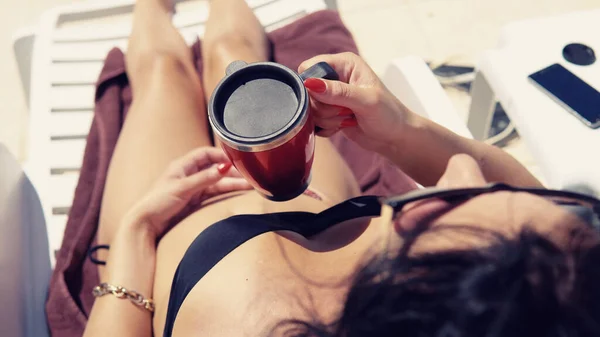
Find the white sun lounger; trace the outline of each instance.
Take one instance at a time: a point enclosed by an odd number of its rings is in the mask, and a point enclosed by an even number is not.
[[[32,30],[35,34],[25,34],[15,42],[15,49],[29,101],[30,118],[29,135],[29,147],[25,170],[39,194],[47,223],[51,253],[60,247],[62,236],[78,179],[86,141],[93,115],[95,84],[108,51],[114,47],[126,50],[134,1],[128,0],[117,2],[91,2],[53,9],[43,15],[38,26]],[[247,0],[269,32],[310,13],[327,8],[323,0]],[[179,1],[173,21],[189,44],[195,43],[196,39],[203,36],[204,24],[208,15],[208,1]],[[32,64],[28,71],[27,63],[30,59]]]
[[[0,240],[0,285],[15,290],[9,295],[0,298],[0,336],[47,336],[44,308],[49,275],[54,264],[54,251],[60,247],[69,209],[72,202],[88,131],[92,120],[94,85],[107,52],[115,45],[125,49],[130,27],[133,0],[117,2],[92,2],[57,8],[44,14],[37,27],[23,30],[15,40],[14,47],[30,109],[29,148],[24,174],[15,159],[0,145],[0,184],[0,219],[0,231],[4,240]],[[470,137],[469,132],[454,110],[450,101],[425,63],[417,57],[405,57],[391,62],[383,77],[384,84],[411,109],[464,136]],[[267,30],[275,29],[311,12],[327,8],[323,0],[248,0]],[[190,44],[203,35],[203,24],[208,12],[205,1],[183,1],[178,4],[174,22]]]

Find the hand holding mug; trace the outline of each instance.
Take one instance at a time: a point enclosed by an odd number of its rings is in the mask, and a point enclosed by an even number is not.
[[[299,74],[282,65],[269,62],[248,63],[237,61],[230,64],[227,69],[227,75],[215,89],[209,103],[209,118],[213,131],[230,160],[239,171],[262,196],[274,201],[285,201],[295,198],[304,192],[310,183],[315,147],[315,127],[310,109],[308,94],[302,81],[316,77],[334,80],[339,78],[331,66],[324,63],[317,63]]]
[[[332,66],[339,76],[339,81],[309,78],[304,82],[311,98],[311,108],[316,125],[323,129],[317,135],[328,137],[341,130],[349,138],[364,148],[380,153],[393,144],[397,143],[403,132],[403,126],[412,113],[386,88],[371,68],[358,55],[351,53],[317,56],[302,63],[299,68],[300,72],[319,62],[325,62]]]

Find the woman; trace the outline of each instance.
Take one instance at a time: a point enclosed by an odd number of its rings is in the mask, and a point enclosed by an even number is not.
[[[323,129],[318,140],[310,189],[318,195],[303,195],[286,203],[273,203],[259,196],[240,178],[221,151],[213,147],[204,105],[231,60],[266,61],[269,47],[262,26],[243,0],[213,0],[202,51],[206,68],[202,82],[197,78],[187,46],[171,24],[168,6],[160,0],[140,0],[135,9],[134,24],[126,61],[134,99],[111,163],[101,211],[97,243],[110,244],[106,267],[99,267],[101,282],[84,336],[184,336],[188,335],[227,336],[283,334],[335,336],[516,336],[591,336],[600,334],[600,315],[599,294],[593,285],[600,277],[590,263],[598,260],[598,234],[584,221],[540,195],[544,190],[517,192],[501,184],[491,189],[455,190],[485,186],[488,180],[519,186],[540,187],[540,183],[516,161],[499,149],[459,136],[409,111],[385,88],[367,64],[354,54],[324,55],[304,62],[299,71],[321,61],[329,62],[341,76],[340,82],[311,79],[306,81],[316,122]],[[445,194],[412,195],[409,199],[391,198],[380,217],[378,198],[360,197],[358,186],[347,166],[326,137],[341,132],[364,148],[387,157],[420,184],[452,189]],[[568,195],[584,202],[598,202],[585,196]],[[198,201],[202,207],[182,218]]]

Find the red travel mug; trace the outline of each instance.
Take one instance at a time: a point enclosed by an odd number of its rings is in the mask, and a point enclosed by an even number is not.
[[[242,61],[236,61],[228,66],[225,77],[215,89],[209,103],[209,119],[215,136],[219,139],[226,154],[238,170],[260,194],[273,201],[284,201],[292,199],[303,193],[310,183],[315,147],[315,127],[309,109],[309,97],[303,82],[306,78],[315,77],[338,80],[337,73],[326,63],[322,62],[308,69],[300,75],[280,64],[269,62],[247,64]]]

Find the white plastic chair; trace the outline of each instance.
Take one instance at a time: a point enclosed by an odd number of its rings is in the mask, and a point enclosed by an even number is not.
[[[0,296],[0,308],[15,308],[7,303],[21,303],[14,315],[1,315],[8,323],[0,325],[0,336],[47,336],[47,327],[43,313],[49,274],[54,262],[54,251],[59,248],[78,177],[87,134],[92,120],[94,85],[107,52],[115,45],[125,50],[134,0],[126,0],[118,3],[87,3],[57,8],[45,13],[36,28],[22,31],[15,40],[14,48],[30,108],[29,149],[25,169],[42,201],[35,199],[31,185],[28,199],[21,198],[21,205],[13,210],[30,210],[30,218],[12,216],[10,231],[20,230],[19,240],[0,248],[0,289],[17,289],[2,285],[19,285],[23,291],[14,292],[9,296]],[[394,60],[384,74],[383,81],[408,107],[463,136],[470,137],[469,132],[454,110],[450,101],[425,63],[419,58],[413,56]],[[323,0],[248,0],[267,30],[275,29],[309,13],[327,8]],[[205,1],[185,1],[178,4],[174,22],[189,43],[202,36],[207,10]],[[6,181],[17,181],[25,185],[24,173],[19,169],[10,175],[0,170],[0,186]],[[5,167],[4,161],[9,162],[14,171],[18,168],[16,162],[0,150],[0,166]],[[0,194],[0,206],[11,205],[14,195]]]
[[[596,89],[600,88],[600,62],[587,66],[579,66],[566,61],[563,55],[563,48],[570,43],[583,43],[596,51],[600,50],[600,38],[597,33],[600,28],[600,8],[514,22],[502,27],[498,48],[485,51],[478,57],[475,79],[471,87],[472,100],[468,115],[468,127],[476,139],[487,139],[496,103],[500,103],[516,129],[529,154],[520,158],[529,161],[528,167],[550,188],[580,191],[600,196],[600,157],[589,153],[580,144],[600,144],[600,132],[585,126],[528,80],[528,76],[550,65],[558,63]]]
[[[14,48],[25,92],[28,98],[30,114],[29,137],[29,147],[25,169],[33,184],[40,195],[49,233],[51,260],[54,264],[53,252],[60,247],[62,236],[78,179],[87,136],[93,116],[95,84],[108,51],[115,46],[126,51],[128,35],[131,29],[131,18],[135,0],[122,0],[118,2],[86,2],[53,9],[43,14],[37,27],[22,31],[15,39]],[[310,13],[328,8],[324,0],[247,0],[269,32]],[[203,36],[204,24],[208,14],[208,1],[178,1],[173,21],[189,44],[194,43],[196,39]]]
[[[388,89],[411,110],[451,130],[455,133],[467,138],[473,138],[465,123],[456,111],[451,101],[430,69],[422,59],[416,56],[406,56],[406,57],[395,59],[389,64],[382,78],[382,80]]]
[[[565,45],[572,42],[590,43],[589,41],[595,42],[597,46],[599,40],[596,33],[600,25],[600,9],[580,11],[546,17],[531,18],[508,23],[501,28],[497,47],[482,54],[478,62],[476,76],[471,88],[472,102],[469,111],[467,124],[476,139],[483,140],[487,138],[492,122],[496,99],[499,93],[494,92],[480,68],[488,63],[489,55],[501,50],[515,51],[519,56],[514,59],[520,60],[521,55],[527,55],[526,59],[533,56],[542,60],[549,58],[552,63],[563,61],[562,55],[548,55],[556,50],[560,52]],[[539,55],[543,50],[547,55]],[[519,64],[515,64],[514,68],[519,68]],[[557,47],[555,48],[543,48],[545,47]],[[555,186],[560,188],[565,186]]]

